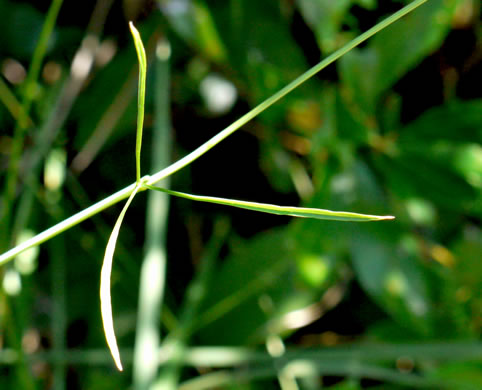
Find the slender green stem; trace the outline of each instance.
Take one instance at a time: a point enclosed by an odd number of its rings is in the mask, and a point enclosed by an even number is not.
[[[12,213],[12,206],[15,196],[15,192],[22,149],[25,132],[31,122],[28,114],[35,95],[36,84],[47,49],[49,40],[62,4],[63,0],[54,0],[49,9],[38,42],[34,51],[25,86],[25,92],[19,114],[19,119],[16,124],[7,174],[6,181],[6,186],[3,204],[4,215],[3,215],[0,233],[0,249],[8,245],[7,238],[7,233],[10,226],[10,222]]]
[[[292,90],[321,70],[335,61],[340,57],[378,32],[407,14],[427,1],[428,0],[415,0],[396,13],[389,17],[326,58],[282,89],[274,95],[229,126],[214,137],[186,156],[175,163],[151,176],[146,176],[139,181],[149,185],[152,185],[183,168],[201,156],[256,116],[283,97]],[[59,223],[20,245],[0,255],[0,265],[4,264],[21,252],[29,248],[40,244],[103,210],[108,207],[128,197],[137,185],[132,183],[131,185],[121,190],[101,201]]]
[[[141,179],[141,171],[140,162],[142,139],[144,116],[145,96],[147,64],[145,50],[139,32],[130,21],[129,25],[134,41],[139,63],[139,72],[138,95],[138,108],[136,140],[136,150],[135,154],[136,158],[136,183],[139,183]]]
[[[151,185],[174,173],[188,165],[208,151],[233,133],[248,122],[271,106],[289,93],[319,72],[337,60],[345,54],[371,37],[424,3],[429,0],[416,0],[357,37],[341,48],[336,51],[304,73],[273,95],[227,127],[215,136],[190,153],[167,168],[151,176],[147,183]]]
[[[6,263],[17,255],[25,250],[38,245],[54,237],[107,208],[129,197],[129,196],[136,186],[136,184],[134,183],[87,208],[78,213],[77,213],[28,240],[6,252],[0,255],[0,266]]]

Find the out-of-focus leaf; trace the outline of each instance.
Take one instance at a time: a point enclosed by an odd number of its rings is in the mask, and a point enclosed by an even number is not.
[[[196,41],[202,52],[206,54],[210,58],[216,61],[224,61],[226,58],[226,53],[209,9],[203,1],[198,0],[194,2],[194,7],[196,26]]]
[[[95,368],[88,371],[84,380],[86,388],[93,390],[113,390],[118,389],[123,386],[122,376],[118,375],[114,375],[110,372],[106,372],[106,371],[99,368]]]
[[[117,95],[122,88],[124,83],[129,79],[129,72],[137,72],[137,59],[133,45],[129,49],[118,54],[112,62],[96,75],[95,82],[80,95],[72,111],[71,119],[77,120],[77,128],[74,141],[77,151],[81,149],[89,138],[106,111],[115,99]],[[131,79],[132,87],[132,95],[127,97],[131,99],[127,112],[122,116],[124,120],[119,121],[116,129],[124,129],[123,136],[127,131],[132,134],[132,123],[135,122],[137,107],[137,102],[135,98],[137,83],[137,74],[133,74]],[[95,105],[91,105],[92,101],[97,96],[104,96]],[[118,138],[120,135],[113,132],[114,138]],[[118,82],[122,79],[122,83]],[[110,140],[106,143],[110,144]]]
[[[293,243],[288,242],[285,231],[281,230],[258,236],[226,259],[224,265],[214,277],[215,282],[207,295],[204,312],[204,317],[218,318],[201,331],[201,336],[204,342],[220,345],[226,344],[233,345],[249,340],[257,329],[265,323],[267,315],[263,310],[261,300],[268,301],[264,305],[270,304],[278,310],[278,305],[281,300],[290,296],[293,291],[293,286],[295,266],[293,262],[294,250]],[[226,331],[235,328],[236,332]]]
[[[314,32],[320,47],[324,51],[330,52],[337,48],[337,36],[340,30],[346,14],[352,2],[351,0],[340,0],[336,1],[326,0],[297,0],[301,12],[304,18],[312,28]]]
[[[445,380],[452,382],[457,382],[457,384],[454,383],[450,388],[456,390],[473,390],[482,388],[482,363],[480,362],[452,362],[444,364],[438,367],[431,373],[430,377]]]
[[[366,48],[353,50],[340,59],[339,66],[342,79],[355,97],[363,106],[367,112],[374,112],[376,101],[379,95],[398,81],[404,74],[415,66],[428,54],[439,47],[450,28],[450,23],[454,14],[457,0],[431,0],[412,13],[408,15],[398,22],[379,33],[371,40]]]
[[[279,2],[244,0],[242,2],[234,1],[218,1],[215,6],[209,7],[220,35],[227,49],[230,62],[237,65],[233,66],[240,74],[241,82],[246,83],[250,93],[250,99],[257,103],[293,79],[307,68],[302,52],[293,40],[288,19],[282,14]]]
[[[448,209],[459,210],[464,209],[468,211],[474,206],[478,196],[478,191],[459,175],[455,173],[445,164],[438,162],[432,160],[429,155],[422,156],[417,153],[401,151],[395,158],[391,158],[384,156],[375,159],[376,164],[384,174],[389,185],[392,191],[402,198],[423,198],[428,199],[439,205]]]
[[[265,142],[261,144],[260,164],[263,169],[263,171],[270,181],[271,186],[281,193],[287,193],[293,190],[293,183],[290,177],[289,172],[291,161],[291,157],[287,151],[285,151],[276,139],[274,142]]]
[[[336,1],[328,0],[297,0],[297,3],[303,17],[307,23],[313,30],[319,45],[323,52],[330,52],[336,49],[339,45],[339,35],[342,30],[343,23],[346,22],[348,12],[353,4],[357,4],[365,8],[370,9],[375,6],[375,0],[340,0]]]
[[[215,61],[224,61],[226,57],[225,49],[212,16],[211,11],[205,2],[201,0],[196,0],[192,1],[184,0],[174,2],[172,1],[158,0],[161,9],[174,30],[183,39],[190,44],[195,46],[203,55]]]
[[[409,70],[419,63],[423,57],[429,54],[434,50],[439,47],[449,30],[451,21],[457,4],[457,0],[431,0],[412,13],[401,19],[399,23],[394,24],[375,36],[372,42],[373,48],[375,48],[380,59],[376,88],[380,92],[390,87]]]
[[[185,40],[189,42],[195,40],[195,26],[193,9],[191,1],[187,0],[174,1],[166,0],[158,0],[159,7],[171,25],[171,28]]]
[[[374,110],[380,90],[377,87],[377,81],[380,71],[380,59],[377,50],[369,46],[364,49],[355,48],[351,51],[341,58],[338,64],[346,90],[352,100],[356,101],[359,106],[367,113],[374,114]]]
[[[357,277],[366,292],[400,323],[404,326],[415,329],[424,334],[428,334],[431,328],[431,307],[425,277],[417,259],[404,252],[397,241],[400,237],[399,228],[395,223],[390,226],[386,225],[380,228],[363,228],[357,229],[357,234],[353,236],[351,245],[352,251],[353,266]]]
[[[329,387],[333,390],[360,390],[362,389],[358,380],[350,379]]]
[[[25,59],[31,56],[36,46],[38,38],[42,29],[43,21],[43,15],[30,5],[22,3],[7,1],[3,1],[0,7],[2,18],[9,23],[3,23],[0,29],[0,33],[2,37],[0,48],[4,48],[13,56],[20,59]]]
[[[477,143],[466,144],[447,141],[442,141],[432,140],[431,141],[407,142],[402,146],[408,155],[412,155],[422,159],[427,159],[427,155],[436,164],[448,170],[462,179],[469,185],[477,189],[482,190],[482,147]]]
[[[409,328],[400,324],[400,323],[395,322],[390,318],[384,319],[377,322],[373,325],[369,327],[368,331],[366,333],[368,339],[373,342],[382,342],[399,343],[399,344],[411,342],[422,338],[416,329]]]
[[[352,96],[348,96],[342,92],[337,95],[336,103],[337,123],[337,130],[340,138],[346,142],[352,142],[357,145],[366,145],[369,141],[371,133],[375,131],[376,123],[360,106],[357,101],[354,101]]]
[[[480,324],[477,319],[482,311],[482,289],[480,289],[480,282],[482,279],[482,262],[479,260],[482,259],[482,235],[480,229],[474,226],[468,226],[461,239],[456,241],[451,249],[456,259],[452,274],[457,284],[456,299],[459,303],[469,313],[473,323],[472,327],[475,331],[480,330]]]
[[[267,233],[263,233],[253,238],[227,258],[218,273],[214,277],[216,281],[209,292],[204,306],[203,315],[200,319],[201,324],[209,319],[209,324],[201,329],[200,334],[204,343],[232,345],[249,341],[261,342],[272,329],[266,328],[270,321],[277,324],[276,331],[282,330],[282,316],[295,310],[303,308],[317,301],[320,297],[320,291],[330,279],[333,271],[333,264],[329,258],[323,257],[320,253],[310,255],[309,249],[298,246],[291,233],[285,229],[279,229]],[[307,279],[306,274],[312,272]],[[230,333],[229,329],[237,329]]]
[[[400,136],[398,141],[401,143],[419,143],[425,141],[431,142],[438,139],[454,142],[481,142],[482,138],[482,99],[468,101],[454,101],[427,111],[418,118],[407,125],[400,130]]]

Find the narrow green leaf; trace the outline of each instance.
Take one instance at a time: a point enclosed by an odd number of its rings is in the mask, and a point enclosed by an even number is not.
[[[160,325],[165,319],[165,312],[164,297],[166,286],[166,277],[167,259],[166,240],[168,225],[169,196],[166,194],[150,192],[147,199],[144,252],[140,273],[136,332],[132,371],[133,375],[133,390],[144,390],[151,389],[158,373],[159,361],[153,358],[159,349],[161,337],[161,329]],[[164,37],[157,40],[156,55],[154,59],[155,85],[154,125],[150,142],[151,154],[151,170],[158,170],[169,166],[172,144],[170,114],[170,89],[167,87],[170,83],[171,66],[170,61],[170,44]],[[162,185],[168,187],[170,178],[165,178]]]
[[[322,209],[284,206],[244,201],[222,198],[194,195],[165,189],[145,184],[144,185],[146,188],[167,193],[174,196],[185,198],[191,200],[219,204],[272,214],[300,217],[309,218],[330,220],[349,221],[369,221],[390,220],[396,218],[392,216],[382,216],[362,214],[342,211],[334,211]]]
[[[134,197],[141,187],[140,186],[136,186],[128,199],[117,220],[110,236],[105,252],[101,274],[100,292],[101,312],[106,340],[117,368],[121,371],[123,370],[114,330],[110,289],[111,285],[110,281],[114,252],[120,228],[127,210]]]
[[[138,31],[131,21],[129,25],[134,41],[139,63],[139,72],[138,95],[138,113],[137,122],[136,145],[136,183],[140,182],[141,175],[140,168],[140,158],[142,141],[142,137],[144,117],[145,96],[146,78],[146,70],[147,66],[145,49]]]
[[[227,127],[215,136],[181,159],[165,168],[148,177],[148,183],[152,185],[169,176],[190,164],[236,131],[242,126],[261,113],[313,76],[345,54],[377,33],[426,2],[428,0],[416,0],[376,25],[321,61],[266,100]],[[101,201],[42,232],[26,242],[0,255],[0,265],[12,260],[16,255],[29,248],[40,244],[100,212],[104,209],[126,198],[133,187],[142,180],[136,182]],[[140,149],[139,149],[137,167],[140,176]],[[137,29],[131,29],[135,38],[138,34]]]

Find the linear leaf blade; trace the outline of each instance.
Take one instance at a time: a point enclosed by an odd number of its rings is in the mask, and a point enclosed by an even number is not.
[[[218,204],[272,214],[308,218],[344,221],[371,221],[390,220],[396,218],[392,216],[383,216],[364,214],[342,211],[333,211],[324,209],[284,206],[269,204],[214,197],[194,195],[165,189],[145,184],[144,186],[149,189],[163,192],[175,196],[191,200]]]
[[[136,183],[140,182],[141,175],[140,160],[142,140],[144,117],[144,113],[145,97],[147,65],[145,49],[140,35],[138,31],[131,21],[129,25],[134,42],[138,58],[139,68],[138,97],[138,112],[137,121],[136,144]]]
[[[106,247],[101,273],[100,291],[101,313],[106,341],[111,353],[117,368],[122,372],[123,369],[117,344],[113,323],[111,296],[111,274],[113,261],[113,257],[120,228],[127,210],[140,187],[136,186],[123,208],[116,222],[112,231]]]

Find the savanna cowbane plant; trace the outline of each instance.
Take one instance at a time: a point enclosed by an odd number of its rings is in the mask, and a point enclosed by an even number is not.
[[[154,190],[195,201],[213,203],[267,213],[299,217],[340,221],[377,221],[392,220],[393,216],[382,216],[362,214],[350,212],[298,207],[291,207],[221,198],[188,194],[161,188],[153,186],[158,182],[190,164],[255,117],[330,64],[375,34],[426,2],[428,0],[416,0],[359,36],[323,60],[246,114],[189,154],[166,168],[150,176],[141,176],[140,162],[144,114],[145,91],[147,67],[145,50],[139,33],[131,22],[130,28],[134,41],[139,63],[138,111],[135,153],[136,167],[136,179],[134,183],[84,210],[68,218],[19,245],[0,255],[0,265],[5,264],[23,251],[40,244],[111,206],[127,198],[126,202],[114,226],[106,247],[101,274],[100,296],[103,325],[107,343],[115,363],[119,371],[123,369],[114,331],[110,290],[110,279],[115,248],[121,225],[128,208],[136,195],[140,192],[147,190]]]

